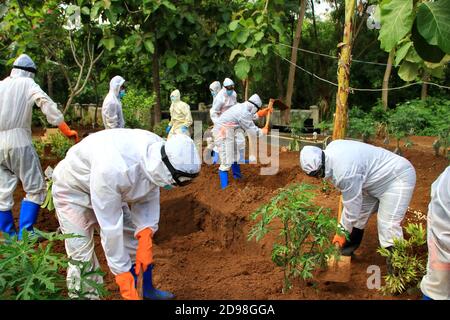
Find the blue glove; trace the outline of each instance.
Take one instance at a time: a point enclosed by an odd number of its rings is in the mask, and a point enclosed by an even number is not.
[[[167,125],[166,130],[167,135],[170,131],[172,127],[173,126],[168,126]]]
[[[186,126],[182,126],[181,129],[182,133],[187,133],[188,132],[188,128]]]

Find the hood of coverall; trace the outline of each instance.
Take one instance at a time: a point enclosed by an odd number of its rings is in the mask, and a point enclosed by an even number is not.
[[[234,82],[229,78],[225,78],[223,84],[224,87],[230,86],[234,86]]]
[[[214,92],[217,95],[221,89],[221,85],[219,81],[213,81],[215,82],[211,83],[209,87],[210,91]]]
[[[122,77],[120,76],[116,76],[112,78],[110,82],[110,92],[112,92],[116,98],[117,97],[119,96],[120,87],[122,86],[125,81],[126,80]]]
[[[307,146],[303,147],[300,153],[300,165],[303,171],[308,174],[319,169],[321,167],[322,163],[322,151],[320,148],[313,146]]]
[[[25,70],[19,69],[14,68],[14,66],[32,68],[36,69],[36,66],[34,62],[29,56],[25,54],[21,54],[14,62],[13,64],[13,68],[11,71],[10,75],[12,78],[17,77],[25,77],[34,78],[35,74],[31,72]]]
[[[247,103],[248,111],[253,114],[255,114],[262,105],[262,102],[260,98],[257,94],[253,94],[247,101]]]
[[[177,89],[173,91],[172,91],[170,95],[172,103],[176,103],[181,101],[181,95],[179,90]],[[175,99],[173,100],[172,101],[172,96]]]
[[[165,150],[170,162],[175,169],[188,173],[196,173],[200,172],[201,162],[197,149],[193,140],[189,137],[183,134],[175,134],[167,141],[163,141],[152,144],[149,149],[149,157],[145,165],[147,171],[152,182],[161,187],[176,184],[169,170],[163,162],[161,156],[161,148],[164,143],[165,145]]]

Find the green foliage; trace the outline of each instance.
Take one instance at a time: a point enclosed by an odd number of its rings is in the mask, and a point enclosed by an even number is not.
[[[145,91],[132,88],[128,88],[125,96],[122,98],[123,112],[126,127],[133,128],[148,129],[150,125],[150,113],[152,108],[154,104],[155,99],[154,95],[150,95]]]
[[[355,138],[361,138],[366,143],[375,133],[375,122],[370,114],[367,114],[363,111],[357,107],[353,107],[349,112],[349,121],[348,136]]]
[[[380,290],[385,294],[399,294],[411,288],[419,288],[420,282],[426,271],[426,254],[423,249],[426,243],[426,232],[424,228],[421,224],[413,224],[409,223],[405,229],[410,239],[395,239],[393,249],[389,250],[385,248],[379,248],[377,251],[380,255],[390,260],[393,268],[393,273],[384,277],[385,281],[385,285]]]
[[[269,233],[275,231],[273,227],[277,221],[281,221],[283,227],[278,232],[278,236],[272,250],[272,259],[274,263],[284,269],[284,292],[290,289],[294,278],[299,278],[304,280],[313,278],[314,272],[326,267],[328,258],[332,256],[338,258],[340,252],[331,242],[331,238],[334,233],[343,234],[335,218],[331,217],[329,210],[315,205],[312,201],[314,197],[313,186],[305,184],[294,184],[280,191],[269,203],[262,206],[251,215],[252,220],[259,220],[252,228],[247,236],[249,240],[255,238],[258,242]]]
[[[293,115],[290,122],[289,128],[291,133],[291,137],[293,138],[290,143],[288,147],[289,151],[299,151],[300,146],[299,143],[300,136],[304,127],[304,122],[308,117],[309,116],[303,113],[298,113],[294,115]]]
[[[35,235],[24,230],[22,240],[18,241],[16,237],[11,238],[6,234],[4,234],[5,239],[0,242],[0,299],[9,300],[44,300],[67,299],[67,293],[65,289],[66,283],[65,279],[62,273],[68,265],[69,259],[62,254],[55,252],[54,248],[56,243],[77,236],[71,235],[62,235],[54,232],[48,233],[35,229]],[[103,296],[106,292],[102,285],[96,285],[96,292],[99,296]],[[81,298],[85,297],[85,291],[78,292],[69,292],[76,298]],[[91,274],[83,270],[81,275],[82,283],[88,282],[87,276]],[[48,240],[39,243],[38,236]]]
[[[320,129],[321,133],[322,134],[324,135],[325,134],[331,130],[332,132],[333,127],[333,123],[330,121],[322,121],[316,125],[316,128]]]
[[[64,136],[62,133],[59,132],[54,134],[49,135],[48,140],[48,142],[51,146],[51,153],[57,157],[59,159],[64,159],[69,149],[74,145],[74,141]]]
[[[35,149],[38,155],[41,159],[45,157],[45,149],[46,143],[41,140],[42,139],[37,139],[33,138],[32,141],[33,146]]]
[[[52,189],[53,179],[52,181],[51,179],[47,181],[47,192],[46,197],[42,205],[41,204],[41,208],[45,208],[50,212],[55,210],[52,194]]]
[[[32,113],[32,126],[34,127],[47,128],[47,122],[43,113],[39,110],[35,108],[33,108]]]
[[[170,121],[171,120],[165,119],[158,124],[154,126],[153,131],[156,134],[164,138],[167,137],[166,129]]]

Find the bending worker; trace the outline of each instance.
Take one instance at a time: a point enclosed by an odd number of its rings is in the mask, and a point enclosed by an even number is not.
[[[335,236],[332,242],[340,244],[342,255],[349,256],[358,248],[362,240],[364,230],[372,213],[377,212],[378,234],[381,247],[388,248],[393,246],[395,238],[403,238],[401,223],[404,217],[411,199],[415,185],[416,177],[415,169],[408,160],[385,149],[359,142],[344,140],[334,140],[322,151],[319,147],[305,146],[300,153],[300,166],[308,175],[320,178],[330,178],[333,184],[341,191],[343,200],[343,208],[342,217],[340,222],[344,229],[350,233],[350,241],[345,240],[345,236]],[[387,270],[391,270],[389,260]]]
[[[421,290],[424,295],[424,299],[443,300],[450,300],[450,165],[445,170],[432,185],[431,192],[431,200],[428,208],[427,223],[427,236],[428,254],[427,273],[423,278],[421,284]]]
[[[125,124],[123,113],[121,100],[125,94],[125,89],[124,87],[125,79],[120,76],[116,76],[111,79],[110,84],[110,89],[103,102],[102,109],[102,116],[103,122],[105,129],[124,128]]]
[[[256,93],[245,102],[237,104],[225,111],[217,121],[213,132],[214,138],[218,146],[220,159],[219,176],[222,190],[228,186],[228,170],[232,169],[233,176],[236,180],[242,177],[238,162],[240,159],[239,148],[236,142],[237,131],[242,133],[242,130],[253,136],[260,136],[268,132],[267,128],[259,129],[253,121],[256,113],[260,116],[264,116],[271,112],[269,108],[258,111],[262,104],[260,97]]]
[[[169,188],[189,184],[192,179],[198,175],[201,163],[194,142],[185,135],[175,135],[166,142],[156,134],[138,129],[118,129],[102,131],[91,135],[70,149],[65,159],[56,166],[53,175],[53,187],[52,192],[57,216],[63,233],[71,233],[84,236],[80,238],[65,239],[66,252],[71,259],[90,262],[94,269],[98,268],[99,264],[94,252],[94,228],[99,225],[101,241],[110,270],[114,274],[123,299],[138,299],[136,288],[136,275],[143,271],[144,297],[148,299],[166,299],[173,298],[172,293],[156,290],[152,284],[152,237],[158,229],[160,210],[160,194],[159,187]],[[72,288],[79,283],[79,270],[77,266],[69,264],[67,275],[68,288]],[[122,202],[130,203],[130,213],[122,210]],[[102,277],[95,277],[95,281],[102,282]]]
[[[165,129],[168,134],[168,140],[175,134],[184,134],[190,136],[189,129],[193,122],[191,113],[189,105],[181,100],[180,92],[179,90],[175,90],[171,93],[170,98],[172,102],[170,108],[170,113],[171,119],[167,128]]]
[[[35,82],[36,66],[28,55],[22,54],[15,60],[10,76],[0,82],[0,231],[12,236],[16,235],[12,211],[14,202],[13,195],[19,179],[26,194],[21,204],[19,223],[19,239],[22,238],[22,229],[32,231],[38,215],[40,207],[45,198],[47,190],[38,156],[32,145],[31,131],[32,109],[35,103],[46,116],[47,120],[51,125],[58,126],[62,133],[68,137],[74,137],[78,142],[78,135],[76,131],[70,129],[64,121],[63,114],[57,109],[57,105]]]

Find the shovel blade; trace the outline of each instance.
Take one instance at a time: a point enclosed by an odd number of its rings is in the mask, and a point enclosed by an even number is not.
[[[319,276],[319,280],[323,281],[334,282],[349,282],[351,275],[351,256],[340,256],[339,261],[332,257],[328,260],[328,269]]]

